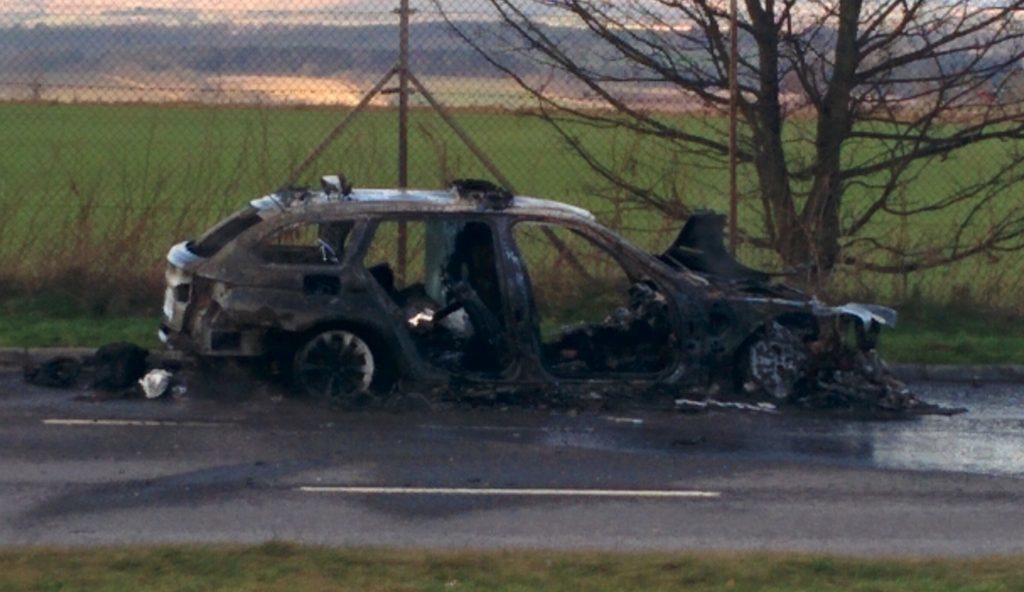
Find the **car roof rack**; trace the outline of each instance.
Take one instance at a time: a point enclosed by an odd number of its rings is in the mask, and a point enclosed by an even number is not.
[[[450,189],[454,194],[456,199],[475,203],[483,209],[492,210],[504,210],[512,204],[514,197],[512,192],[489,181],[476,179],[457,179],[450,182]]]

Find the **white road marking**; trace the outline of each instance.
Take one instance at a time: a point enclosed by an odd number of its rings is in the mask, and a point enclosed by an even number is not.
[[[64,426],[127,426],[150,427],[178,426],[183,427],[220,427],[233,425],[228,423],[222,423],[191,421],[151,420],[107,419],[46,419],[42,420],[43,425]]]
[[[465,496],[519,496],[542,497],[596,497],[669,498],[718,498],[722,493],[715,491],[689,490],[639,490],[573,489],[491,488],[404,487],[342,486],[300,486],[297,490],[308,493],[370,494],[387,495],[442,495]]]

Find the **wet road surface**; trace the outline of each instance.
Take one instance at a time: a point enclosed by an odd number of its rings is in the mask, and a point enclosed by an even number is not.
[[[950,555],[1024,552],[1024,388],[1016,385],[917,385],[915,390],[931,402],[969,408],[967,415],[898,421],[869,421],[817,416],[724,411],[693,415],[655,413],[618,416],[487,409],[457,412],[334,412],[300,401],[279,398],[256,383],[232,383],[234,393],[215,400],[193,393],[179,400],[74,401],[83,391],[58,391],[25,386],[14,373],[0,374],[0,544],[91,544],[286,540],[331,545],[641,549],[783,549],[877,554]]]

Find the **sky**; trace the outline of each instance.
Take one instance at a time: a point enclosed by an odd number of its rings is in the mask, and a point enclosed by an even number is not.
[[[320,9],[338,6],[368,4],[359,0],[293,0],[289,2],[281,2],[281,0],[34,0],[23,0],[21,4],[38,6],[46,13],[96,13],[109,10],[129,10],[137,7],[147,9],[191,10],[221,11],[226,10],[272,10],[284,8],[295,9]],[[374,4],[386,4],[386,0]]]
[[[13,6],[14,10],[31,10],[36,9],[49,14],[92,14],[112,10],[130,10],[135,8],[150,9],[217,11],[258,10],[317,10],[330,9],[387,12],[398,6],[399,0],[292,0],[285,2],[281,0],[3,0],[0,5]],[[479,0],[467,0],[456,4],[480,5]],[[413,5],[427,5],[426,0],[411,0]]]
[[[138,8],[150,10],[154,9],[211,12],[240,11],[267,11],[332,10],[354,12],[389,13],[399,5],[399,0],[185,0],[0,0],[0,12],[41,12],[51,15],[97,14],[106,11],[124,11]],[[447,10],[477,12],[487,9],[491,4],[486,0],[442,0],[442,4]],[[434,12],[434,4],[432,0],[410,0],[411,7]],[[533,2],[523,4],[529,13],[550,11]]]

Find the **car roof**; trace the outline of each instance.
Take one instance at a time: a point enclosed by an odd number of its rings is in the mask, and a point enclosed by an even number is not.
[[[516,195],[507,206],[498,208],[484,206],[481,202],[463,198],[451,191],[400,189],[364,189],[360,188],[344,193],[315,190],[284,190],[250,201],[253,207],[266,213],[323,209],[335,210],[345,204],[361,209],[365,206],[387,207],[387,211],[396,213],[441,211],[453,213],[466,213],[489,212],[516,215],[559,215],[595,221],[594,215],[586,209],[556,201]]]

